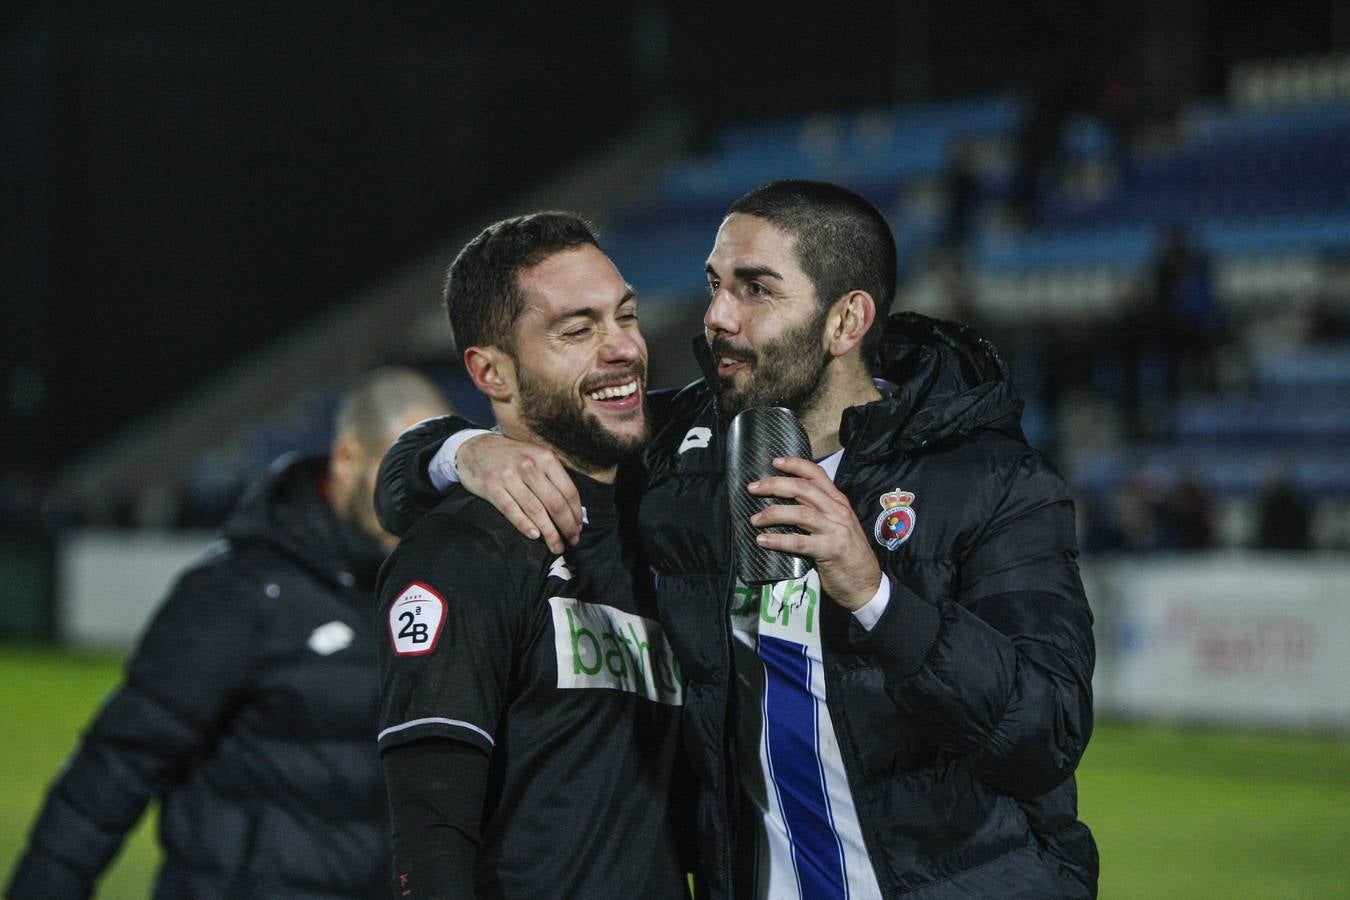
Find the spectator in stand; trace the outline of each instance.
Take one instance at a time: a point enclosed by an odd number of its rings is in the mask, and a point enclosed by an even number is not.
[[[1212,288],[1209,260],[1202,250],[1194,245],[1186,229],[1178,226],[1168,234],[1154,272],[1153,336],[1167,352],[1170,369],[1168,381],[1169,396],[1175,398],[1182,384],[1183,370],[1192,369],[1202,383],[1212,383],[1212,357],[1219,340],[1221,323]]]
[[[1174,402],[1185,386],[1213,384],[1213,354],[1220,341],[1221,324],[1212,289],[1210,266],[1207,256],[1192,243],[1185,227],[1178,226],[1159,239],[1163,248],[1155,264],[1148,302],[1127,321],[1123,345],[1123,403],[1128,427],[1134,435],[1154,436],[1165,405]]]
[[[1212,508],[1207,494],[1197,479],[1189,475],[1177,485],[1167,509],[1169,535],[1177,550],[1196,551],[1210,549],[1213,545]]]
[[[1121,539],[1121,549],[1127,552],[1154,552],[1168,548],[1166,529],[1162,520],[1157,488],[1152,478],[1146,472],[1140,471],[1133,474],[1119,489],[1117,496],[1117,514]]]
[[[959,252],[969,239],[973,224],[979,188],[979,180],[973,147],[964,141],[953,151],[945,177],[946,207],[946,220],[941,242],[944,248]]]
[[[1296,490],[1285,472],[1277,470],[1270,475],[1260,501],[1258,546],[1262,549],[1305,551],[1311,549],[1310,528],[1311,510]]]

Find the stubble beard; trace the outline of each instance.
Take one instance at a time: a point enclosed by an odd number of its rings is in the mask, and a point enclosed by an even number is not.
[[[750,381],[744,389],[736,389],[732,380],[716,379],[714,399],[719,416],[723,421],[728,421],[744,410],[755,407],[786,407],[800,419],[812,409],[820,397],[824,369],[832,357],[820,348],[821,331],[829,310],[822,310],[811,319],[755,351],[749,351]],[[739,347],[719,335],[710,344],[715,359],[720,349],[739,357],[747,354],[747,349]]]
[[[518,382],[522,417],[532,433],[576,465],[591,470],[608,470],[641,450],[649,436],[645,391],[645,367],[639,363],[631,370],[643,395],[642,406],[633,412],[643,420],[639,433],[631,435],[616,434],[604,425],[597,415],[585,409],[584,399],[565,387],[556,387],[532,379],[517,360]]]

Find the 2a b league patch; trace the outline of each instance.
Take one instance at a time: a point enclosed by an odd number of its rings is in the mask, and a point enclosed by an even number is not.
[[[399,656],[419,656],[429,654],[435,649],[445,620],[446,606],[444,599],[432,588],[420,582],[412,582],[389,607],[388,627],[395,654]]]

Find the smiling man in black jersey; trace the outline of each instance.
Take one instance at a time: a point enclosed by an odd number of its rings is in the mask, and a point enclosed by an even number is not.
[[[389,632],[382,651],[380,745],[392,810],[396,896],[425,897],[687,897],[671,783],[676,764],[682,680],[657,620],[646,568],[637,562],[636,528],[622,528],[613,488],[619,464],[648,438],[645,399],[646,347],[637,325],[636,298],[582,219],[563,213],[539,213],[494,223],[466,246],[450,268],[445,294],[452,330],[470,377],[490,401],[503,434],[557,451],[586,511],[580,541],[562,557],[525,538],[488,504],[457,488],[407,534],[380,575],[381,626]]]

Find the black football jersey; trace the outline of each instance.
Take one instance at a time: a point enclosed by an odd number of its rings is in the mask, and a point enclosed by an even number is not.
[[[585,510],[581,542],[561,557],[521,535],[489,505],[457,487],[407,534],[380,574],[381,674],[380,749],[433,737],[468,743],[491,758],[475,884],[481,896],[688,897],[679,843],[688,838],[672,797],[684,683],[658,620],[648,571],[631,551],[639,542],[630,521],[621,522],[612,488],[573,472]]]

